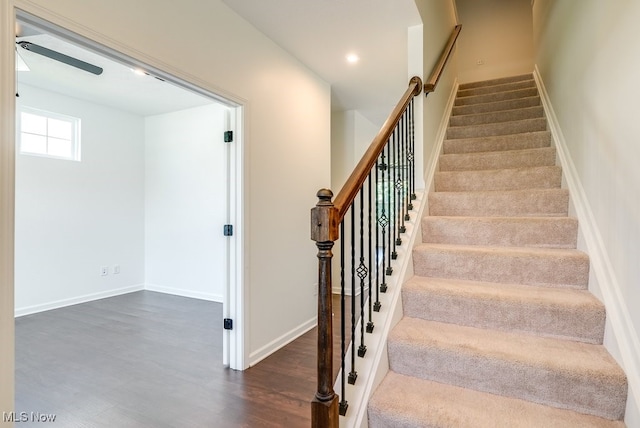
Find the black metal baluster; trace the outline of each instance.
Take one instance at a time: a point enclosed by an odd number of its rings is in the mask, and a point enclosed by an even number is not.
[[[415,140],[414,117],[414,103],[413,98],[408,106],[410,113],[410,140],[411,154],[410,152],[411,171],[412,183],[410,200],[414,200],[417,199],[415,192],[416,179],[415,174]],[[414,204],[410,203],[410,210],[413,210],[413,205]]]
[[[389,189],[390,185],[389,181],[390,173],[389,156],[388,158],[389,150],[388,152],[389,145],[388,142],[385,148],[387,150],[386,163],[384,148],[382,154],[382,163],[381,167],[382,173],[382,213],[380,221],[382,228],[382,236],[383,246],[382,250],[383,254],[383,270],[386,275],[391,275],[392,271],[391,262],[391,231],[386,229],[390,224],[389,216],[386,214],[388,210],[390,194]],[[385,276],[383,275],[383,282],[380,286],[380,292],[386,293],[387,287]],[[386,181],[385,178],[385,171],[386,173]]]
[[[345,376],[346,369],[345,365],[346,349],[346,322],[345,279],[345,227],[344,220],[342,220],[340,226],[340,276],[341,298],[341,303],[340,307],[341,313],[341,338],[340,336],[341,344],[341,400],[339,404],[339,414],[343,416],[345,415],[348,407],[348,402],[346,399],[346,380]]]
[[[406,228],[405,223],[407,214],[405,193],[406,183],[406,166],[405,159],[406,157],[405,152],[406,132],[405,130],[404,113],[398,125],[399,127],[399,142],[398,146],[399,158],[398,165],[399,163],[399,180],[398,195],[400,211],[399,212],[401,219],[400,233],[406,233]]]
[[[398,257],[397,246],[402,244],[402,241],[399,235],[399,215],[397,191],[398,183],[398,147],[397,134],[398,128],[396,127],[393,132],[392,137],[392,145],[391,149],[393,158],[393,163],[392,163],[394,170],[390,190],[393,196],[393,207],[392,205],[394,219],[393,234],[393,249],[391,257],[394,261]]]
[[[365,264],[364,249],[364,183],[360,190],[360,198],[359,217],[360,221],[359,236],[360,256],[357,271],[358,278],[360,279],[360,345],[358,349],[358,357],[364,357],[367,349],[364,343],[365,323],[365,279],[368,275],[368,271]],[[355,339],[354,341],[354,347],[355,345]]]
[[[391,171],[392,166],[391,159],[391,141],[388,141],[386,146],[387,154],[387,158],[389,163],[386,170],[387,174],[387,187],[385,190],[385,194],[387,197],[387,204],[386,206],[389,212],[389,216],[393,216],[392,200],[393,192],[392,188]],[[391,260],[395,258],[392,255],[392,243],[391,222],[390,218],[389,225],[389,230],[387,236],[388,263],[385,272],[387,276],[392,275],[393,269],[391,265]],[[394,223],[395,226],[395,219],[393,219]],[[395,227],[393,227],[394,231],[395,234]],[[386,293],[386,286],[385,291]]]
[[[376,301],[374,305],[374,311],[379,312],[381,308],[381,304],[379,299],[380,281],[380,266],[382,265],[384,270],[384,250],[380,251],[379,243],[380,230],[382,219],[380,212],[380,205],[379,198],[380,194],[379,171],[381,168],[380,157],[377,158],[375,169],[375,181],[376,189],[375,193],[376,221],[375,246],[375,260],[376,282],[376,288],[375,293],[376,297]],[[383,246],[384,244],[384,236],[383,238]],[[384,279],[384,273],[383,275],[383,281]]]
[[[409,133],[408,114],[406,110],[403,116],[403,128],[404,132],[403,141],[403,161],[404,165],[403,170],[403,180],[404,186],[403,188],[404,192],[403,197],[405,209],[405,221],[410,221],[411,218],[409,213],[410,193],[409,163],[408,157],[409,151],[408,141],[409,139]]]
[[[356,310],[355,304],[356,298],[355,269],[355,200],[350,209],[351,213],[351,231],[350,235],[351,239],[351,311],[351,340],[352,344],[351,349],[351,370],[348,376],[348,384],[355,384],[357,377],[357,372],[355,369],[355,348]]]
[[[368,321],[366,329],[367,333],[372,333],[374,329],[374,324],[372,320],[373,303],[372,294],[372,288],[373,284],[372,275],[372,264],[374,259],[372,255],[372,183],[373,174],[370,170],[368,178],[368,257],[368,270],[369,274],[367,279],[368,281]]]

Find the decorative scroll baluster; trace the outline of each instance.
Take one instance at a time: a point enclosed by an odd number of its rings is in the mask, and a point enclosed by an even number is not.
[[[368,275],[368,271],[365,264],[364,249],[364,186],[360,190],[359,223],[359,239],[360,255],[359,264],[356,272],[360,281],[360,345],[358,349],[358,357],[364,357],[367,349],[364,343],[365,323],[365,314],[364,310],[365,304],[365,279]]]
[[[398,246],[402,245],[402,240],[400,235],[405,232],[403,211],[402,190],[403,186],[402,177],[402,166],[403,164],[401,155],[402,135],[400,124],[396,129],[397,137],[395,147],[396,145],[396,152],[397,156],[396,161],[395,181],[396,197],[397,202],[396,207],[398,234],[395,244]]]

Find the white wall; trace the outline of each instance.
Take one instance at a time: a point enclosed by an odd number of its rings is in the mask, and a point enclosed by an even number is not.
[[[630,390],[626,421],[628,426],[640,426],[640,310],[640,270],[638,246],[640,239],[640,170],[637,165],[640,158],[638,107],[640,56],[640,3],[633,1],[603,2],[599,0],[536,0],[534,7],[534,24],[536,47],[536,63],[554,109],[572,165],[570,172],[575,177],[577,191],[572,196],[585,215],[580,219],[583,241],[588,243],[593,273],[590,288],[606,303],[608,314],[606,346],[623,366],[629,378]]]
[[[142,117],[21,84],[17,104],[81,118],[81,162],[62,160],[18,154],[16,165],[16,188],[15,304],[17,316],[142,288],[144,281],[144,122]],[[108,266],[110,274],[101,277],[100,266]],[[120,274],[114,274],[113,266],[120,265]]]
[[[146,161],[145,166],[145,259],[146,289],[222,302],[226,275],[226,238],[222,233],[222,227],[226,222],[226,210],[227,186],[225,144],[223,140],[226,107],[216,104],[145,118]]]
[[[441,136],[441,130],[443,123],[447,118],[448,113],[446,109],[451,93],[456,83],[458,71],[458,47],[452,55],[434,92],[429,94],[423,101],[423,162],[425,169],[431,165],[434,158],[440,154],[436,152]],[[444,48],[457,22],[454,0],[445,1],[439,0],[415,0],[423,21],[423,62],[424,80],[428,79]],[[431,184],[427,183],[427,187]]]
[[[207,89],[229,97],[245,105],[244,202],[244,215],[241,233],[244,244],[243,292],[247,310],[244,319],[237,319],[236,325],[247,330],[246,364],[259,360],[314,325],[317,301],[314,294],[317,272],[316,248],[309,238],[309,210],[317,201],[315,194],[319,188],[330,186],[330,87],[303,65],[233,12],[219,0],[203,1],[138,0],[86,1],[79,8],[76,0],[13,0],[2,4],[2,16],[13,16],[12,3],[25,10]],[[2,46],[3,58],[8,57],[6,51],[15,49],[8,36]],[[8,382],[2,388],[12,388]]]
[[[331,188],[336,195],[339,192],[356,165],[370,145],[377,134],[380,130],[380,126],[373,123],[356,110],[343,111],[333,112],[331,116],[331,167],[332,177]]]
[[[531,0],[456,0],[459,19],[463,27],[459,40],[458,61],[460,83],[483,80],[532,72],[534,62]],[[483,62],[482,66],[477,64],[478,60]]]

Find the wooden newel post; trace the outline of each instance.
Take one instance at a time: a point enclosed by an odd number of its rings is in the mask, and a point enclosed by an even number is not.
[[[333,193],[327,189],[321,189],[317,194],[319,200],[315,208],[311,209],[311,239],[315,241],[318,249],[318,325],[317,348],[317,390],[314,398],[311,403],[312,417],[312,428],[339,428],[339,416],[338,397],[333,388],[333,341],[332,318],[332,273],[331,266],[333,245],[338,238],[338,215],[332,201]]]

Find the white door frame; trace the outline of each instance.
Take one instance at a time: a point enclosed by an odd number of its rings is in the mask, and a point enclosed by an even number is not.
[[[220,90],[210,84],[132,48],[114,41],[79,24],[40,8],[25,0],[10,0],[0,5],[0,41],[0,56],[4,69],[0,74],[0,201],[0,295],[0,336],[4,351],[0,357],[0,378],[7,380],[0,387],[0,410],[13,408],[14,332],[14,245],[13,236],[15,227],[14,216],[15,184],[15,124],[16,120],[15,101],[15,32],[17,16],[22,21],[32,22],[55,35],[65,38],[107,57],[132,66],[143,66],[153,74],[167,81],[226,105],[235,113],[234,134],[234,142],[230,149],[233,172],[229,212],[231,222],[234,226],[234,236],[229,241],[229,299],[227,303],[229,316],[234,320],[233,331],[225,334],[229,358],[226,362],[232,369],[243,370],[248,367],[248,352],[246,326],[245,296],[243,268],[244,264],[244,179],[243,100],[231,94],[219,95]]]

